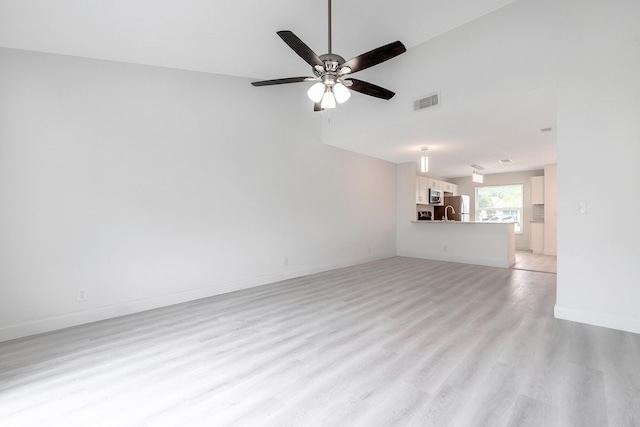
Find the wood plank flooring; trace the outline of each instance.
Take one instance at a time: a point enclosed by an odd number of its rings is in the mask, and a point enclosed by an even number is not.
[[[553,319],[556,275],[526,271],[396,257],[369,263],[23,339],[0,343],[0,426],[300,426],[636,426],[640,425],[640,335]]]
[[[557,257],[548,255],[539,254],[535,254],[530,251],[519,250],[515,252],[516,258],[516,263],[510,268],[525,270],[552,273],[557,274]]]

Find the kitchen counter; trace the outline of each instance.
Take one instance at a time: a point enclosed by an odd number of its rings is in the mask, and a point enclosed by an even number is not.
[[[403,234],[405,238],[402,243],[403,251],[399,251],[397,255],[489,266],[508,268],[515,263],[515,222],[501,222],[422,221],[414,220],[406,224],[407,230]]]
[[[460,221],[450,220],[446,221],[440,220],[416,220],[411,223],[427,223],[436,224],[434,223],[443,224],[489,224],[498,225],[509,224],[513,224],[514,222],[494,222],[472,221]]]

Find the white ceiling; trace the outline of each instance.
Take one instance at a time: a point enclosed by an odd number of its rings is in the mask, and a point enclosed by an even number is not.
[[[276,34],[277,30],[290,29],[318,54],[327,53],[327,3],[322,1],[300,0],[280,0],[245,2],[229,0],[0,0],[0,47],[12,48],[159,66],[259,79],[267,79],[307,75],[310,69]],[[472,162],[487,167],[486,173],[536,169],[555,161],[555,131],[544,134],[539,133],[540,124],[555,126],[555,94],[549,90],[540,90],[432,117],[428,120],[408,120],[368,135],[364,144],[363,135],[332,140],[331,144],[394,162],[416,160],[416,141],[434,148],[446,140],[447,146],[434,151],[434,173],[447,177],[469,175]],[[408,49],[507,5],[515,0],[399,0],[392,3],[381,0],[370,0],[365,3],[352,0],[333,0],[333,50],[348,59],[395,40],[401,40]],[[516,157],[521,160],[515,165],[494,169],[495,159]],[[392,91],[401,92],[403,85],[393,86]]]
[[[421,154],[421,147],[426,147],[430,162],[429,172],[446,177],[470,176],[472,171],[471,164],[484,167],[481,173],[501,173],[543,169],[545,165],[555,163],[556,149],[556,87],[544,87],[440,114],[433,114],[437,109],[416,112],[407,120],[370,132],[363,133],[329,142],[333,145],[397,163],[417,160]],[[509,159],[513,162],[504,164],[498,161]]]

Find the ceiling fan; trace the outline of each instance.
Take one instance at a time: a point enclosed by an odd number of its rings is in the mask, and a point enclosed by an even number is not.
[[[336,107],[336,103],[342,103],[349,99],[351,94],[349,89],[371,96],[387,100],[391,99],[396,93],[371,83],[347,77],[351,74],[384,62],[406,52],[405,46],[398,40],[370,51],[346,61],[339,55],[332,53],[331,24],[331,0],[328,0],[328,53],[319,56],[291,31],[278,31],[277,33],[287,45],[312,67],[313,77],[295,77],[252,82],[252,86],[264,86],[313,81],[317,81],[307,92],[308,96],[314,103],[314,111],[319,111]]]

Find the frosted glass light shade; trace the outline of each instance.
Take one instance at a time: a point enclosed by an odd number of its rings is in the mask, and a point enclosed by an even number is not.
[[[429,166],[429,160],[427,155],[421,157],[421,172],[428,172]]]
[[[345,102],[350,98],[351,94],[349,90],[341,83],[336,83],[333,88],[333,92],[335,96],[336,101],[341,104]]]
[[[336,107],[336,100],[334,96],[332,91],[328,90],[327,90],[322,98],[321,107],[321,108],[326,109],[331,109]]]
[[[483,175],[474,171],[472,173],[472,181],[478,183],[483,183]]]
[[[316,83],[310,87],[307,93],[309,98],[315,103],[320,102],[323,98],[323,96],[325,92],[325,87],[323,83],[319,82],[317,83]]]

